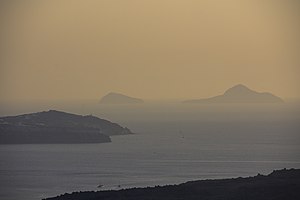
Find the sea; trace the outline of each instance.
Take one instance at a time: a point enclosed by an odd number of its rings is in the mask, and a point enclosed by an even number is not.
[[[112,136],[112,143],[86,144],[35,144],[13,145],[0,145],[0,200],[37,200],[77,191],[118,190],[128,188],[176,184],[196,180],[230,178],[254,176],[258,174],[267,174],[277,169],[288,168],[300,168],[300,110],[299,104],[246,105],[192,105],[177,103],[154,103],[135,105],[101,105],[97,102],[91,101],[87,102],[28,104],[20,106],[1,106],[1,116],[13,115],[52,109],[86,115],[91,114],[95,116],[113,121],[129,128],[135,134],[119,136]]]

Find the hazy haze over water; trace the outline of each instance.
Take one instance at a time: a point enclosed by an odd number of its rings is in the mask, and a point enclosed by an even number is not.
[[[76,103],[52,103],[51,109],[62,109],[80,114],[90,114],[114,121],[130,128],[136,135],[112,137],[112,143],[103,144],[61,145],[0,145],[0,182],[1,188],[0,197],[6,199],[38,199],[63,193],[81,190],[97,190],[96,186],[103,183],[105,189],[117,189],[119,184],[123,187],[144,186],[170,184],[199,179],[233,177],[254,175],[258,173],[268,173],[274,169],[300,167],[300,149],[299,104],[249,105],[188,105],[176,102],[170,103],[148,103],[137,105],[102,105],[95,101]],[[25,105],[23,112],[30,112],[50,109],[48,103],[37,107]],[[17,112],[12,109],[6,108],[5,114]],[[16,109],[22,111],[22,106]]]

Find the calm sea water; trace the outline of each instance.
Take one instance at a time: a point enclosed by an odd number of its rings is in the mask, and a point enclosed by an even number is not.
[[[266,174],[275,169],[288,168],[300,168],[300,133],[298,114],[280,111],[272,112],[265,110],[261,112],[239,111],[230,112],[218,109],[213,111],[209,111],[201,108],[197,109],[192,108],[176,109],[172,107],[164,107],[164,109],[132,109],[92,107],[87,111],[101,117],[108,118],[132,129],[136,134],[132,135],[112,137],[113,142],[104,144],[32,145],[0,145],[0,199],[11,200],[35,200],[75,191],[100,190],[96,187],[100,184],[104,185],[102,190],[109,189],[161,185],[179,183],[191,180],[220,178],[256,175],[258,173]]]

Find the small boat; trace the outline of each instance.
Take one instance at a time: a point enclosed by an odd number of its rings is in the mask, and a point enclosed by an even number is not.
[[[179,134],[180,134],[182,139],[186,138],[184,136],[184,135],[181,130],[179,130]]]
[[[103,184],[99,184],[97,187],[97,188],[101,188],[105,186]]]

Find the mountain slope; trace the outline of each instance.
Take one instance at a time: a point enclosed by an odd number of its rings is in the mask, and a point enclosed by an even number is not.
[[[82,116],[53,110],[41,112],[16,116],[2,117],[0,119],[0,143],[88,143],[109,142],[111,141],[109,136],[114,135],[131,134],[130,130],[112,122],[92,116]]]
[[[131,97],[118,93],[110,93],[106,95],[100,100],[100,103],[105,104],[131,104],[141,103],[145,102],[141,99]]]
[[[264,92],[260,93],[252,90],[245,86],[241,84],[239,84],[227,90],[226,90],[224,94],[209,98],[204,99],[188,100],[183,102],[186,103],[282,103],[283,101],[282,99],[270,93]]]

